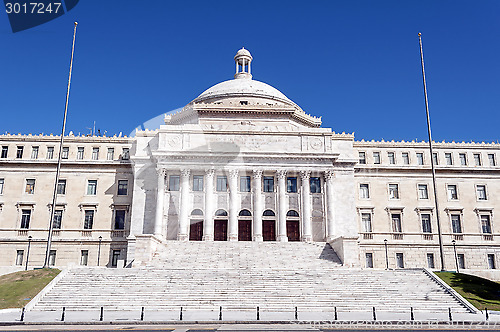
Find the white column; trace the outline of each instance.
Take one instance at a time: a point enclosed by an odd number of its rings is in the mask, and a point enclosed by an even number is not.
[[[254,194],[253,227],[253,241],[257,241],[259,242],[263,241],[262,224],[263,203],[262,188],[262,170],[253,170],[253,180],[254,184],[253,186]]]
[[[326,215],[327,241],[335,238],[334,202],[334,170],[328,170],[325,172],[326,192],[326,207],[327,213]]]
[[[278,184],[278,241],[285,242],[289,241],[288,240],[286,226],[286,215],[287,211],[286,194],[286,170],[277,170]]]
[[[165,182],[166,169],[161,168],[157,170],[158,177],[157,180],[157,187],[156,208],[156,212],[154,229],[154,233],[156,236],[163,237],[163,226],[164,204]]]
[[[229,189],[230,193],[229,194],[229,226],[228,224],[229,231],[228,233],[229,241],[238,241],[238,203],[237,201],[238,197],[237,192],[238,194],[238,182],[237,184],[238,176],[238,170],[233,169],[229,171]]]
[[[215,197],[214,196],[214,173],[215,173],[214,169],[207,169],[205,175],[206,175],[205,184],[205,193],[204,224],[203,241],[213,241],[214,237],[214,228],[213,209]]]
[[[310,190],[310,183],[309,183],[311,171],[301,171],[300,174],[301,179],[302,205],[301,213],[302,217],[302,241],[308,241],[306,242],[312,241],[311,211]]]
[[[179,227],[178,240],[183,241],[188,241],[189,213],[189,185],[190,169],[181,169],[180,186],[180,204]]]

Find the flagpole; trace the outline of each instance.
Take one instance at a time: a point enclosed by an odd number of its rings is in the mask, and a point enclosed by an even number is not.
[[[72,70],[74,51],[76,32],[78,23],[74,21],[74,29],[72,45],[70,64],[66,98],[64,115],[63,118],[62,130],[60,138],[58,158],[54,188],[52,201],[51,214],[49,222],[49,228],[48,235],[47,244],[44,263],[43,268],[49,267],[49,259],[52,240],[53,228],[53,222],[55,213],[57,196],[57,191],[60,173],[62,154],[66,123],[70,89],[71,81]]]
[[[445,264],[442,237],[441,227],[439,215],[439,211],[437,192],[436,179],[436,175],[433,156],[433,150],[430,120],[427,91],[426,84],[424,63],[421,33],[418,33],[420,49],[421,63],[423,82],[425,101],[428,134],[430,155],[431,166],[434,196],[434,200],[436,211],[436,215],[438,235],[439,247],[440,251],[441,271],[445,271]]]

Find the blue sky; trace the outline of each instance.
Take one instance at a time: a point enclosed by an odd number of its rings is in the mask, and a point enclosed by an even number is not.
[[[212,85],[231,78],[234,73],[234,53],[243,46],[249,49],[254,57],[252,71],[254,78],[276,87],[310,114],[323,117],[323,126],[338,132],[355,132],[356,139],[426,139],[427,135],[417,32],[422,32],[434,140],[495,141],[500,140],[500,18],[500,1],[196,1],[164,1],[82,0],[72,11],[48,23],[22,32],[12,33],[5,12],[0,13],[1,64],[0,87],[1,133],[59,133],[65,98],[73,23],[79,21],[67,129],[77,133],[87,133],[95,120],[97,128],[110,134],[131,132],[137,126],[158,115],[183,106]]]

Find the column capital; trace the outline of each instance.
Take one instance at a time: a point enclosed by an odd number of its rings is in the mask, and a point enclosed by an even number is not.
[[[264,171],[260,169],[256,169],[254,170],[253,171],[253,175],[254,179],[258,179],[262,178],[263,172]]]
[[[326,170],[324,174],[325,174],[325,178],[328,182],[329,181],[335,178],[335,172],[332,170]]]
[[[190,169],[181,169],[181,176],[184,177],[189,177],[190,173]]]
[[[278,179],[285,179],[286,177],[287,171],[282,169],[278,170],[276,172]]]
[[[208,176],[214,176],[215,172],[215,169],[211,168],[212,169],[205,169],[205,174]]]
[[[239,170],[237,169],[230,169],[229,172],[229,177],[232,178],[237,178],[239,173]]]
[[[157,175],[160,176],[165,176],[167,172],[165,168],[157,167],[156,170]]]
[[[302,180],[308,180],[310,178],[311,172],[310,170],[301,170],[300,172],[300,176]]]

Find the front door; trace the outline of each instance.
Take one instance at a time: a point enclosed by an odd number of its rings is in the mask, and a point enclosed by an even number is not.
[[[214,220],[214,240],[217,241],[227,241],[227,229],[228,221],[226,220]]]
[[[300,241],[299,222],[297,221],[293,221],[287,220],[286,224],[288,241]]]
[[[252,239],[252,221],[250,220],[239,220],[238,225],[238,241],[251,241]]]
[[[275,221],[273,220],[263,220],[263,240],[266,241],[275,241],[276,239],[275,225]]]
[[[190,228],[189,240],[192,241],[201,241],[203,236],[203,221],[191,221]]]

